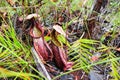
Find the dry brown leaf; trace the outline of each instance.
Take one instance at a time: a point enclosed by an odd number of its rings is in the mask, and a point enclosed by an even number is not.
[[[6,0],[12,7],[15,3],[13,0]]]
[[[120,48],[115,49],[118,51],[120,51]]]
[[[30,19],[34,17],[35,18],[40,18],[40,15],[35,13],[31,14],[30,14],[24,19]]]

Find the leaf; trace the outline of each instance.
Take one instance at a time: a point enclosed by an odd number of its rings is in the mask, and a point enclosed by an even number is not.
[[[51,37],[50,36],[46,36],[44,37],[45,41],[50,41],[51,39]]]
[[[6,0],[9,4],[13,6],[15,4],[14,0]]]
[[[52,43],[51,44],[52,50],[54,55],[54,59],[57,65],[60,69],[65,71],[71,69],[73,64],[73,62],[68,62],[67,60],[67,56],[63,48],[59,47],[58,47]]]
[[[81,44],[80,46],[93,50],[95,50],[95,47],[91,46],[87,44]]]
[[[42,38],[38,38],[40,39],[35,39],[33,40],[34,46],[35,49],[39,56],[42,60],[48,60],[48,56],[45,51],[45,48],[44,43]]]
[[[36,51],[41,59],[47,61],[52,60],[53,56],[52,50],[50,48],[48,44],[44,41],[42,40],[44,39],[40,38],[38,39],[34,39],[33,43],[34,41],[34,47]]]
[[[0,75],[1,73],[0,78],[5,77],[11,77],[15,76],[13,77],[17,76],[23,79],[31,80],[30,79],[30,77],[34,77],[39,78],[37,76],[33,75],[34,74],[19,72],[21,73],[17,72],[11,71],[0,67]]]
[[[33,17],[36,18],[40,18],[40,15],[35,13],[31,14],[30,14],[24,19],[32,19]]]
[[[57,39],[58,36],[55,30],[54,29],[51,33],[51,35],[50,35],[53,43],[57,46],[63,46],[61,42]]]
[[[66,37],[66,33],[64,31],[61,26],[57,25],[54,25],[53,28],[54,29],[59,33],[63,35],[65,37]]]
[[[115,49],[120,52],[120,48]]]
[[[40,23],[36,21],[34,22],[34,26],[32,29],[31,27],[30,34],[33,38],[33,41],[34,47],[36,51],[41,59],[46,61],[51,60],[52,60],[53,56],[52,50],[50,48],[47,42],[45,41],[44,40],[44,30],[40,24]]]
[[[42,38],[44,34],[44,30],[40,23],[37,21],[36,22],[34,18],[32,18],[31,20],[31,24],[32,23],[34,24],[32,25],[30,30],[29,33],[33,38],[40,38],[42,35]]]
[[[40,30],[35,27],[32,28],[34,29],[30,29],[30,34],[32,37],[36,37],[37,38],[41,37],[41,33],[42,34]]]
[[[58,40],[70,47],[70,44],[67,40],[63,35],[58,35],[57,38]]]
[[[12,77],[12,79],[18,79],[19,76],[22,80],[26,79],[34,80],[35,78],[33,79],[33,77],[36,77],[36,79],[41,80],[42,80],[43,76],[42,78],[40,74],[36,75],[33,74],[35,73],[31,73],[31,70],[35,72],[36,73],[37,73],[37,69],[29,67],[34,65],[32,65],[34,62],[30,52],[30,45],[26,45],[16,37],[16,34],[13,27],[9,27],[9,25],[7,29],[5,27],[3,33],[1,34],[0,32],[0,55],[1,53],[0,58],[0,65],[1,67],[2,65],[2,69],[0,66],[0,80],[2,77],[2,79],[6,79],[8,78],[9,80],[9,77]],[[27,73],[24,72],[28,71],[27,72]],[[9,67],[6,67],[7,66]],[[10,70],[7,70],[8,69]]]
[[[86,39],[80,39],[79,41],[82,43],[92,44],[96,44],[98,41],[99,43],[99,41]]]
[[[49,0],[52,2],[57,2],[59,0]]]

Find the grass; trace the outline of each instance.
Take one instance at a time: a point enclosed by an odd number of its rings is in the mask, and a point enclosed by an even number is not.
[[[18,38],[14,29],[13,26],[12,22],[10,18],[12,16],[16,13],[20,16],[24,15],[24,16],[29,14],[30,13],[34,12],[40,14],[41,16],[41,20],[43,21],[47,21],[47,17],[51,14],[48,13],[52,12],[52,10],[56,13],[54,14],[58,14],[61,10],[68,9],[70,14],[72,14],[73,11],[80,10],[82,15],[82,19],[86,20],[88,16],[91,12],[90,9],[92,5],[93,0],[89,0],[86,4],[88,8],[86,10],[84,7],[80,7],[82,6],[82,1],[76,0],[71,1],[70,5],[69,6],[67,0],[58,0],[58,2],[53,2],[50,0],[44,0],[42,7],[41,5],[40,7],[35,0],[32,1],[28,0],[25,2],[23,2],[24,3],[24,7],[19,7],[19,6],[15,8],[12,7],[4,0],[0,2],[0,12],[7,12],[8,14],[8,19],[9,23],[5,21],[5,18],[1,15],[0,15],[3,19],[4,20],[3,23],[7,25],[1,25],[2,30],[0,33],[0,78],[8,79],[11,78],[15,80],[19,79],[20,78],[26,80],[32,80],[36,79],[41,80],[45,78],[41,73],[37,71],[35,62],[30,51],[31,47],[30,45],[27,45],[19,39]],[[59,75],[53,78],[55,80],[59,77],[66,74],[79,70],[84,70],[87,74],[94,66],[98,65],[102,65],[107,64],[105,65],[110,65],[111,67],[112,72],[108,73],[114,77],[114,80],[119,80],[120,78],[119,68],[120,64],[119,63],[120,57],[116,57],[115,54],[115,50],[114,52],[115,47],[111,46],[104,46],[106,45],[102,44],[103,38],[102,41],[99,41],[87,39],[83,39],[82,35],[81,38],[72,43],[68,44],[70,43],[66,44],[69,46],[68,51],[68,55],[72,58],[69,60],[74,61],[75,65],[74,65],[72,70],[69,71]],[[111,12],[108,14],[99,14],[99,16],[103,18],[103,19],[108,21],[111,23],[107,26],[113,26],[113,30],[111,31],[118,32],[119,32],[116,27],[120,26],[120,10],[119,12],[120,1],[119,3],[115,2],[112,2],[110,6],[108,6],[107,10],[112,10],[113,8],[117,11],[115,12]],[[103,53],[102,54],[98,62],[91,62],[91,57],[93,56],[93,52],[99,53]],[[75,19],[76,21],[78,17],[74,17],[74,18],[70,20],[70,21],[63,24],[64,25],[63,27],[65,31],[68,24],[69,26]],[[50,17],[48,21],[48,24],[57,22],[57,19],[52,18]],[[64,43],[66,42],[65,40],[62,36],[58,39],[60,40]],[[20,0],[19,4],[23,6],[22,2],[22,0]],[[30,7],[33,7],[34,10],[32,11],[33,10],[29,11]],[[102,26],[104,26],[103,22],[99,24]],[[96,49],[95,45],[99,45]],[[38,5],[40,8],[37,8]],[[107,56],[104,58],[102,57]]]
[[[15,32],[13,27],[8,26],[7,25],[8,29],[3,29],[3,30],[0,34],[0,64],[1,62],[0,67],[0,75],[1,79],[3,76],[3,78],[14,77],[14,80],[18,79],[18,77],[26,80],[34,80],[34,78],[41,79],[45,77],[40,75],[39,76],[40,72],[39,74],[38,73],[37,71],[34,66],[35,66],[35,63],[33,59],[32,55],[30,51],[30,47],[29,45],[25,45],[23,42],[18,39]],[[32,73],[33,71],[38,75],[37,75],[36,75]],[[3,28],[5,27],[3,26],[2,26]]]

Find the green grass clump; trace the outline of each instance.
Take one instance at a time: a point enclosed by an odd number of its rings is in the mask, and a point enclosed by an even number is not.
[[[13,27],[7,26],[6,30],[4,27],[4,26],[0,26],[3,28],[4,28],[0,33],[0,78],[3,78],[14,77],[14,80],[16,80],[18,77],[26,80],[34,80],[34,78],[40,79],[40,80],[44,77],[42,76],[41,78],[40,73],[40,72],[37,71],[34,66],[35,66],[35,65],[32,55],[30,51],[30,47],[29,45],[25,45],[23,42],[18,39],[15,32]],[[37,74],[38,75],[33,74],[33,72]]]

